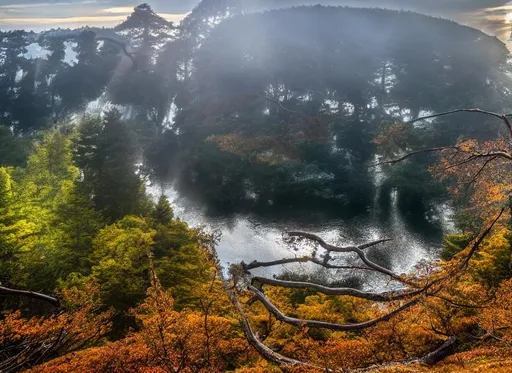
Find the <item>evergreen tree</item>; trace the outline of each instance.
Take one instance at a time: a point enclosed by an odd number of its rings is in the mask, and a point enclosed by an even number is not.
[[[171,206],[167,197],[162,194],[159,199],[152,214],[154,221],[158,224],[166,225],[170,223],[173,219],[174,215],[173,210]]]
[[[148,4],[142,4],[134,8],[134,12],[122,23],[115,27],[115,31],[126,36],[129,41],[131,46],[136,49],[136,53],[135,63],[140,70],[149,70],[153,62],[152,60],[157,50],[164,44],[173,39],[173,32],[175,28],[172,23],[157,15]]]
[[[21,137],[14,135],[11,129],[6,126],[0,125],[0,166],[22,166],[26,163],[29,153],[31,145],[31,141],[30,137]]]
[[[0,167],[0,259],[0,283],[4,284],[9,282],[12,278],[16,270],[14,258],[16,253],[16,243],[14,239],[17,235],[17,230],[15,224],[15,218],[13,215],[12,205],[13,201],[12,178],[9,172],[6,168]]]
[[[16,258],[21,268],[15,277],[15,282],[20,285],[50,291],[55,288],[56,283],[62,273],[60,267],[63,253],[61,243],[62,234],[56,225],[56,220],[58,207],[67,201],[71,194],[79,175],[79,169],[73,164],[72,145],[72,135],[63,130],[50,133],[35,147],[34,153],[28,158],[27,168],[16,170],[15,174],[16,184],[15,192],[16,198],[13,206],[18,223],[21,237],[16,241],[20,248]]]
[[[140,215],[147,211],[149,204],[142,180],[137,174],[138,151],[133,134],[125,122],[121,120],[121,115],[118,110],[114,109],[106,113],[101,125],[97,120],[90,118],[83,123],[79,131],[79,137],[75,159],[83,171],[83,186],[91,195],[96,209],[101,212],[108,221],[113,222],[129,214]]]

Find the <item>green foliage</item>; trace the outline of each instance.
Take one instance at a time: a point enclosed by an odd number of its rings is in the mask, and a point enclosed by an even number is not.
[[[497,288],[502,282],[511,278],[512,258],[512,248],[511,241],[512,235],[509,230],[503,229],[493,234],[484,244],[482,248],[478,253],[473,263],[475,276],[480,281],[481,281],[491,288]]]
[[[155,255],[155,265],[158,276],[163,286],[171,289],[176,302],[175,304],[179,309],[186,306],[194,307],[197,306],[199,301],[197,293],[197,289],[203,284],[212,279],[211,272],[212,274],[210,261],[205,250],[199,243],[201,239],[201,233],[191,229],[186,223],[178,220],[174,220],[170,224],[164,225],[157,225],[157,233],[155,237],[154,253]]]
[[[151,248],[154,243],[155,230],[151,229],[144,219],[133,216],[127,216],[113,225],[107,226],[99,232],[93,243],[93,251],[90,257],[92,268],[91,276],[99,283],[104,303],[109,306],[113,306],[119,310],[126,310],[135,305],[144,298],[149,283],[148,264],[148,255],[151,255]]]
[[[79,174],[78,168],[73,164],[72,155],[72,136],[61,131],[55,131],[45,136],[43,140],[35,146],[34,153],[29,157],[26,168],[16,170],[14,176],[16,180],[15,193],[16,197],[12,207],[19,227],[20,237],[16,240],[19,251],[16,255],[22,269],[15,276],[15,282],[28,286],[35,286],[39,289],[50,290],[54,288],[60,271],[61,249],[61,235],[59,230],[55,228],[58,207],[66,202],[72,191]]]
[[[101,213],[95,210],[92,202],[89,196],[81,191],[80,185],[76,185],[63,202],[59,203],[55,212],[55,218],[53,222],[54,227],[57,232],[57,240],[59,247],[59,261],[57,278],[65,278],[70,272],[75,272],[86,274],[90,272],[90,268],[88,258],[92,251],[92,243],[99,230],[104,224]]]
[[[22,166],[25,164],[29,154],[31,146],[31,142],[30,138],[15,136],[11,130],[6,126],[0,125],[0,166]]]
[[[2,167],[0,170],[0,256],[2,259],[0,263],[1,282],[10,279],[15,271],[12,261],[16,250],[16,239],[18,231],[18,227],[16,226],[12,208],[13,198],[13,182],[9,170]]]
[[[153,213],[151,214],[156,224],[167,225],[172,221],[174,215],[173,210],[169,202],[169,201],[165,195],[160,195],[158,202],[155,207]]]
[[[93,199],[95,209],[99,210],[108,221],[113,222],[127,215],[134,214],[145,214],[149,212],[150,203],[145,194],[144,185],[137,173],[136,164],[138,160],[138,151],[133,134],[125,122],[121,120],[121,114],[115,109],[106,113],[104,119],[90,117],[85,119],[80,126],[75,155],[76,162],[82,168],[84,179],[82,183],[84,190],[88,192]]]
[[[451,234],[446,236],[443,243],[443,249],[440,254],[441,259],[446,260],[446,261],[451,259],[457,254],[466,248],[473,238],[473,234],[467,233],[458,233],[456,234]]]

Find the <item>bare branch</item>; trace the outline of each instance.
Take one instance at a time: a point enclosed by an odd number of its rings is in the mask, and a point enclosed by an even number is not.
[[[494,220],[491,223],[479,236],[476,240],[474,240],[471,248],[468,254],[461,264],[460,269],[466,268],[472,258],[484,240],[490,233],[496,224],[500,219],[504,213],[508,206],[504,206]]]
[[[461,304],[453,301],[445,297],[437,295],[431,295],[434,297],[440,299],[449,304],[455,307],[462,308],[481,309],[485,308],[486,306],[473,305]]]
[[[47,302],[51,304],[56,307],[60,307],[60,303],[58,299],[41,293],[25,290],[21,290],[13,289],[1,286],[0,287],[0,296],[22,296],[40,300]]]
[[[478,113],[493,116],[500,119],[506,118],[507,117],[498,113],[487,111],[476,108],[474,109],[458,109],[444,112],[425,116],[418,117],[414,119],[405,122],[405,124],[413,124],[420,121],[451,115],[458,113],[466,112],[471,113]]]
[[[345,247],[347,248],[342,248],[328,244],[320,237],[314,234],[305,232],[295,231],[291,231],[293,232],[287,232],[288,237],[295,237],[304,238],[308,239],[317,243],[323,248],[328,251],[345,252],[352,252],[355,247],[356,246]]]
[[[362,250],[376,245],[385,242],[390,241],[390,239],[382,239],[378,240],[358,246],[354,246],[340,247],[328,244],[320,237],[314,234],[304,232],[300,232],[289,232],[288,235],[292,237],[299,237],[308,239],[318,243],[322,247],[329,252],[348,253],[352,252],[357,254],[367,267],[383,274],[389,276],[397,281],[404,282],[402,278],[396,274],[389,270],[369,260],[366,256]]]
[[[363,250],[377,245],[383,243],[392,241],[394,239],[388,238],[383,238],[385,239],[380,239],[375,241],[360,245],[356,246],[359,250]]]
[[[477,179],[487,166],[490,162],[494,161],[497,157],[498,156],[494,156],[494,157],[487,159],[479,170],[473,177],[471,182],[469,183],[472,183]]]
[[[320,321],[300,319],[289,317],[285,315],[268,300],[261,291],[251,285],[248,285],[248,289],[255,294],[268,311],[272,313],[276,319],[291,325],[299,327],[304,326],[315,328],[320,328],[339,331],[352,331],[365,329],[373,326],[381,322],[390,320],[394,316],[418,303],[423,297],[417,297],[391,312],[381,317],[365,322],[354,324],[338,324]]]
[[[132,62],[134,67],[136,67],[136,63],[134,55],[132,53],[128,52],[126,44],[125,44],[120,41],[107,37],[96,37],[95,39],[99,41],[107,41],[118,46],[121,50]]]
[[[391,277],[392,278],[403,283],[404,281],[400,276],[389,270],[375,263],[374,263],[368,259],[362,250],[358,249],[357,249],[353,251],[356,252],[362,261],[369,267],[375,270],[376,271]]]
[[[243,262],[241,264],[244,269],[244,270],[248,271],[256,268],[269,267],[280,265],[282,265],[292,263],[303,263],[308,262],[313,260],[313,258],[311,257],[305,256],[307,257],[303,257],[284,259],[268,262],[262,262],[254,261],[248,264],[247,264]]]
[[[298,115],[307,119],[308,120],[313,121],[317,121],[317,119],[305,113],[293,110],[288,108],[283,105],[281,101],[265,95],[258,95],[261,97],[266,99],[267,100],[277,104],[281,109],[292,114]]]
[[[291,237],[305,238],[313,241],[318,243],[322,247],[326,250],[332,252],[344,253],[353,252],[358,249],[361,250],[378,245],[378,244],[391,241],[393,239],[387,238],[381,239],[364,244],[356,246],[352,246],[340,247],[328,244],[320,237],[311,233],[296,231],[286,233]]]
[[[458,340],[455,336],[451,336],[448,340],[443,343],[439,348],[423,357],[423,358],[419,359],[420,362],[429,365],[433,365],[442,360],[447,356],[452,353],[458,341]]]
[[[403,161],[412,156],[424,153],[428,153],[439,152],[450,149],[460,151],[460,155],[465,153],[458,147],[451,146],[449,147],[444,147],[424,149],[408,153],[403,156],[399,158],[381,162],[375,164],[372,166],[390,165],[399,163]],[[446,168],[447,169],[459,166],[481,158],[503,158],[508,160],[512,160],[512,155],[505,151],[499,150],[501,151],[495,151],[484,153],[471,154],[469,158],[464,160],[457,164],[451,165]]]
[[[459,150],[457,149],[459,148],[451,146],[449,147],[445,147],[431,148],[419,150],[408,153],[403,156],[399,158],[374,164],[373,166],[378,166],[392,164],[400,163],[401,162],[412,156],[425,153],[429,153],[440,152],[449,149]]]
[[[351,296],[363,299],[379,302],[387,302],[405,299],[421,294],[424,290],[423,289],[412,291],[388,292],[378,293],[366,292],[351,288],[334,288],[308,282],[290,281],[286,281],[274,279],[270,279],[261,277],[253,277],[252,281],[256,281],[262,284],[287,288],[302,289],[313,289],[325,295],[340,296]]]
[[[321,266],[327,269],[345,269],[370,270],[374,269],[367,267],[356,266],[352,266],[334,265],[324,261],[321,261],[313,257],[309,256],[301,257],[294,258],[284,259],[268,262],[262,262],[254,261],[246,265],[243,261],[241,264],[243,268],[247,271],[258,268],[269,267],[286,264],[293,263],[303,263],[310,262]]]
[[[463,112],[472,113],[477,113],[495,117],[503,121],[508,131],[511,142],[512,140],[512,125],[508,117],[511,114],[501,114],[489,111],[478,109],[458,109],[454,110],[445,112],[416,118],[409,121],[405,122],[405,124],[412,124],[424,120],[450,115]]]
[[[304,362],[286,357],[274,351],[261,342],[256,336],[250,324],[249,319],[242,307],[233,287],[231,287],[229,283],[225,278],[217,260],[218,273],[224,288],[231,302],[236,309],[240,317],[240,324],[247,340],[249,343],[263,358],[280,366],[300,366],[312,369],[319,369],[324,370],[324,368],[313,364]],[[216,258],[216,254],[214,251],[214,255]]]

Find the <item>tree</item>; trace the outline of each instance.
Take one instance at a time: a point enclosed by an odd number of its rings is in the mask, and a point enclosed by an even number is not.
[[[15,135],[9,127],[0,125],[0,166],[22,166],[26,163],[31,145],[31,141],[30,138],[22,138]]]
[[[61,253],[60,238],[60,232],[55,226],[57,209],[69,198],[79,174],[78,168],[73,164],[71,147],[72,147],[71,137],[64,129],[47,134],[41,142],[35,146],[34,153],[29,157],[26,168],[16,170],[14,177],[15,183],[14,193],[15,197],[11,205],[16,223],[19,228],[19,235],[16,240],[17,250],[15,261],[19,264],[19,270],[11,280],[16,284],[26,286],[30,288],[34,285],[39,289],[50,291],[55,288],[56,282],[59,277],[60,267],[59,257]]]
[[[136,50],[136,64],[139,69],[144,70],[148,69],[152,63],[151,59],[153,58],[156,51],[164,44],[173,38],[172,33],[174,28],[172,23],[157,15],[148,4],[142,4],[134,8],[134,12],[122,23],[116,26],[115,30],[119,33],[124,34],[129,39],[131,44]]]
[[[176,88],[174,71],[157,71],[155,64],[158,53],[164,45],[175,39],[174,27],[172,23],[154,13],[150,6],[145,3],[135,8],[133,12],[126,21],[115,27],[115,31],[126,38],[133,49],[133,65],[129,72],[120,79],[113,82],[109,88],[109,95],[113,103],[128,106],[134,113],[133,117],[142,122],[148,122],[154,125],[161,131],[164,121],[169,113],[170,107]]]
[[[173,211],[168,199],[165,195],[160,195],[158,202],[155,207],[154,211],[152,215],[153,218],[157,224],[166,225],[170,224],[173,219],[174,215]]]
[[[156,232],[148,226],[143,219],[132,216],[128,216],[118,222],[101,230],[94,240],[94,247],[89,259],[92,264],[92,276],[100,285],[100,290],[104,304],[114,307],[118,310],[126,311],[143,299],[147,288],[149,287],[148,258],[151,254]]]
[[[97,119],[91,118],[85,120],[80,128],[75,159],[83,171],[84,178],[83,183],[85,190],[89,192],[93,199],[95,208],[100,211],[108,221],[112,222],[131,214],[140,214],[148,211],[149,202],[145,194],[143,182],[137,174],[136,162],[138,161],[138,151],[131,131],[122,119],[119,111],[114,109],[106,113],[101,123]]]
[[[180,171],[175,175],[184,191],[204,196],[204,202],[217,207],[252,206],[267,208],[269,199],[277,209],[300,203],[322,206],[337,204],[336,210],[352,211],[366,210],[374,201],[375,187],[371,170],[366,169],[378,152],[373,140],[384,126],[406,117],[428,112],[447,110],[463,103],[504,107],[508,94],[497,96],[493,86],[502,86],[505,93],[511,80],[503,75],[507,51],[504,45],[473,30],[445,21],[409,13],[380,10],[319,7],[301,7],[256,14],[234,15],[214,28],[191,56],[191,68],[175,101],[177,107],[173,132],[178,134],[182,157],[172,157],[172,167]],[[409,195],[411,200],[441,195],[441,187],[431,188],[434,183],[430,174],[424,173],[425,180],[408,187],[402,180],[409,180],[410,170],[403,170],[402,177],[389,178],[387,186],[401,188],[403,197]],[[416,139],[424,145],[439,142],[447,144],[456,140],[460,130],[447,121],[418,127]],[[480,124],[469,117],[465,122],[467,130],[484,137]],[[451,94],[446,100],[447,87],[464,95]],[[466,79],[476,71],[482,71],[475,80]],[[417,76],[422,76],[422,88],[418,89]],[[460,44],[472,47],[458,49]]]
[[[13,261],[14,257],[17,252],[17,246],[14,238],[18,236],[16,221],[12,207],[13,197],[13,185],[12,178],[8,170],[2,167],[0,170],[0,250],[1,262],[2,284],[11,279],[16,271]]]
[[[117,56],[117,50],[106,44],[100,47],[95,33],[91,31],[83,31],[71,39],[72,43],[76,43],[73,49],[76,54],[77,60],[75,64],[66,66],[52,79],[51,88],[54,96],[53,103],[54,117],[55,121],[62,121],[70,115],[76,113],[83,111],[90,102],[99,98],[104,92],[107,86],[114,76],[119,60]]]

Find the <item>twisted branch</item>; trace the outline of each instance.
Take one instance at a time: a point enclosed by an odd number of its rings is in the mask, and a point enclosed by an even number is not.
[[[264,285],[276,286],[280,287],[298,289],[312,289],[326,295],[339,296],[351,296],[363,299],[379,302],[387,302],[406,299],[421,294],[425,289],[410,291],[385,292],[381,293],[366,292],[351,288],[334,288],[308,282],[290,281],[286,281],[274,279],[270,279],[261,277],[253,277],[251,281],[260,283]]]
[[[255,294],[258,299],[265,307],[278,320],[297,327],[308,326],[306,327],[319,328],[340,331],[353,331],[365,329],[373,326],[381,322],[390,320],[394,316],[418,303],[423,297],[417,297],[391,312],[380,317],[369,321],[353,324],[338,324],[320,321],[300,319],[289,317],[285,315],[267,299],[263,293],[252,285],[248,285],[248,289]]]
[[[398,281],[403,282],[403,280],[397,274],[375,263],[368,259],[363,250],[377,245],[381,243],[392,241],[388,238],[381,239],[357,246],[338,247],[327,243],[317,235],[305,232],[296,232],[290,232],[287,234],[291,237],[296,237],[308,239],[317,243],[328,252],[327,255],[328,259],[331,252],[344,253],[356,253],[368,268],[375,271],[388,276]]]

